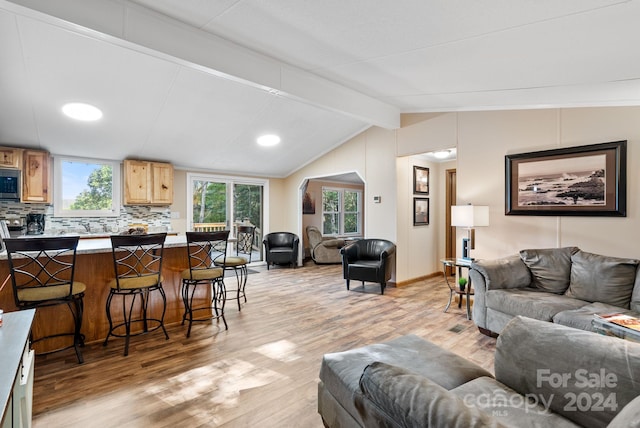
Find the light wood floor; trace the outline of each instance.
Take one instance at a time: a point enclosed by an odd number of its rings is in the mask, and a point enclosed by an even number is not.
[[[352,290],[347,292],[339,265],[320,266],[308,261],[304,267],[294,269],[281,267],[261,268],[249,276],[247,288],[248,300],[239,313],[235,301],[228,301],[226,309],[228,332],[213,323],[194,324],[191,338],[186,339],[184,326],[174,325],[168,328],[170,338],[167,342],[161,332],[133,338],[128,358],[123,356],[123,339],[112,339],[106,348],[99,344],[88,344],[84,350],[85,364],[78,365],[72,350],[36,357],[34,396],[34,427],[323,427],[316,408],[318,374],[322,355],[386,340],[409,333],[416,334],[470,359],[493,372],[495,340],[479,333],[456,304],[446,314],[442,312],[448,298],[448,290],[441,276],[398,288],[387,288],[384,295],[379,295],[379,286],[368,284],[363,291],[361,284],[352,282]]]

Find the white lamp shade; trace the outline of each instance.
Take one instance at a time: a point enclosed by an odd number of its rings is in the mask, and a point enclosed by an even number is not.
[[[451,206],[451,226],[462,227],[468,227],[470,228],[482,226],[489,226],[489,207],[487,206],[459,205]]]

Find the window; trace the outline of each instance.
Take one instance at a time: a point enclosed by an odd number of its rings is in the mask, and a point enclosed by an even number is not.
[[[322,188],[323,224],[323,235],[357,235],[361,233],[361,191],[343,188]]]
[[[120,212],[120,163],[115,161],[76,158],[59,156],[54,157],[54,216],[59,217],[117,217]]]

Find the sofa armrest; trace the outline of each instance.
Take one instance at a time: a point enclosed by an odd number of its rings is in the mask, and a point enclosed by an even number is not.
[[[632,342],[548,322],[517,316],[509,322],[498,337],[495,356],[495,379],[522,394],[529,394],[547,402],[551,410],[582,426],[605,426],[616,416],[619,411],[637,396],[640,382],[640,366],[635,362],[640,361],[640,345]],[[590,399],[596,400],[601,399],[600,405],[594,401],[587,405],[581,400]],[[581,408],[577,411],[575,399]]]
[[[342,248],[345,244],[345,243],[344,239],[340,239],[331,238],[322,241],[317,245],[321,245],[325,247],[334,248]]]
[[[475,427],[503,427],[498,421],[476,408],[466,406],[461,399],[437,384],[424,377],[399,367],[380,362],[374,362],[366,367],[360,379],[360,389],[365,398],[371,401],[377,410],[386,417],[387,421],[365,414],[361,415],[366,427],[388,427],[391,420],[396,426],[409,427],[458,427],[462,428]]]
[[[491,289],[524,288],[531,284],[531,275],[528,268],[521,259],[519,255],[515,255],[504,258],[491,260],[479,260],[473,263],[469,271],[469,276],[474,290],[473,319],[475,324],[482,329],[488,329],[487,322],[486,292]]]
[[[471,269],[476,271],[481,274],[486,285],[486,290],[495,289],[524,288],[531,285],[531,274],[528,268],[518,255],[514,255],[508,257],[492,260],[479,260],[471,264]]]

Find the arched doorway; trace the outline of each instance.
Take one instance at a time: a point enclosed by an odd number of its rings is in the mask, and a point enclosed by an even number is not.
[[[365,228],[364,219],[364,206],[365,182],[356,171],[304,178],[299,188],[298,220],[299,228],[298,233],[300,237],[302,250],[299,261],[299,265],[309,256],[308,239],[306,232],[306,227],[311,225],[316,226],[325,236],[340,237],[363,237]]]

